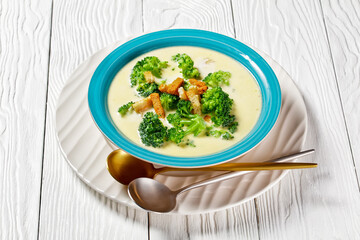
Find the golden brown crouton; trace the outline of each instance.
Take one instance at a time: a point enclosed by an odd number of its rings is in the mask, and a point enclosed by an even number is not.
[[[161,92],[165,92],[174,95],[179,95],[178,90],[180,88],[184,81],[184,79],[180,78],[175,79],[172,83],[167,85],[163,84],[162,83],[159,87],[159,89]]]
[[[204,119],[206,122],[210,122],[211,120],[211,116],[210,115],[206,115],[205,114]]]
[[[140,113],[145,111],[151,108],[152,106],[152,101],[150,97],[147,97],[147,98],[140,100],[134,103],[132,106],[136,113]]]
[[[193,108],[193,110],[194,114],[198,114],[201,115],[201,111],[200,96],[198,92],[197,87],[193,86],[192,85],[186,93],[189,99]]]
[[[180,99],[185,100],[189,100],[189,99],[186,94],[186,92],[183,87],[180,87],[178,90],[178,92]]]
[[[155,77],[154,76],[151,72],[152,71],[146,71],[145,73],[144,71],[144,76],[147,83],[153,83],[155,81]]]
[[[159,90],[162,92],[167,92],[167,85],[166,84],[162,84],[159,86]]]
[[[173,81],[170,85],[168,85],[167,89],[167,93],[174,95],[178,95],[178,90],[182,85],[184,81],[185,80],[181,78],[177,78],[177,79]]]
[[[203,94],[205,91],[206,93],[206,91],[208,87],[207,87],[205,82],[194,79],[189,79],[190,84],[195,85],[193,86],[197,86],[199,94]]]
[[[159,118],[165,118],[165,112],[161,104],[160,97],[158,93],[153,93],[149,95],[151,96],[150,97],[155,111],[159,116]]]

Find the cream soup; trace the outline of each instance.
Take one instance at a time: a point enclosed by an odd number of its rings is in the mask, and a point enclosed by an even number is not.
[[[261,108],[261,94],[258,86],[254,78],[243,65],[226,55],[208,49],[196,47],[176,46],[151,51],[134,59],[123,67],[117,74],[111,84],[108,95],[108,107],[112,120],[122,134],[135,143],[151,151],[166,155],[188,157],[201,156],[215,153],[228,148],[238,142],[248,134],[254,126],[259,116]],[[196,147],[188,146],[179,146],[172,142],[165,142],[163,146],[159,148],[148,147],[141,143],[141,139],[138,133],[138,128],[144,114],[137,114],[133,112],[122,117],[118,112],[119,107],[131,101],[136,101],[144,98],[136,95],[136,87],[131,88],[130,83],[130,75],[136,62],[147,56],[156,56],[162,61],[168,61],[169,66],[162,71],[162,79],[155,79],[158,83],[165,79],[167,84],[174,80],[178,77],[182,77],[181,70],[177,67],[177,63],[170,58],[178,53],[185,53],[191,57],[194,62],[194,67],[198,67],[202,79],[210,73],[221,70],[231,72],[230,86],[222,86],[222,88],[234,101],[232,112],[239,123],[237,131],[233,134],[234,138],[230,140],[225,140],[201,134],[196,137],[190,134],[189,139],[193,140]],[[171,126],[166,119],[162,120],[165,126]],[[153,109],[148,111],[154,111]]]

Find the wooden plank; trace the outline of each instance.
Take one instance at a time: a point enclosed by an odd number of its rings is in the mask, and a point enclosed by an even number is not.
[[[122,40],[130,35],[140,33],[142,29],[141,18],[141,1],[98,1],[94,0],[70,1],[54,1],[49,82],[48,105],[45,144],[45,154],[43,172],[43,179],[39,237],[43,239],[143,239],[148,237],[147,214],[116,203],[100,195],[86,185],[78,178],[62,156],[55,135],[55,118],[56,102],[62,87],[67,78],[78,65],[98,50],[111,43]]]
[[[315,161],[319,163],[319,168],[311,170],[299,170],[293,171],[276,186],[256,200],[259,218],[259,229],[260,239],[354,239],[359,238],[360,216],[360,203],[358,187],[339,97],[338,91],[322,17],[321,7],[318,2],[310,1],[233,1],[236,32],[239,39],[246,42],[267,53],[284,67],[294,79],[303,95],[308,108],[309,126],[306,148],[315,148],[317,152],[313,158],[304,159],[304,161]]]
[[[254,201],[251,201],[238,207],[232,208],[225,211],[220,211],[213,213],[186,216],[150,214],[149,224],[150,226],[150,239],[252,239],[258,239],[256,216]],[[144,11],[144,28],[145,32],[171,28],[194,28],[214,31],[230,36],[234,36],[234,32],[230,0],[219,1],[217,0],[188,1],[180,0],[171,1],[159,0],[144,0],[143,13]]]
[[[360,91],[359,87],[360,83],[360,45],[359,41],[360,37],[360,12],[359,14],[360,5],[360,1],[321,1],[328,36],[338,85],[342,101],[344,114],[346,119],[347,129],[352,149],[353,156],[357,170],[357,174],[358,182],[360,182],[360,128],[359,124],[360,112]]]
[[[254,201],[250,201],[237,207],[230,208],[226,210],[219,211],[212,213],[188,215],[168,215],[150,214],[149,225],[150,239],[235,239],[233,240],[242,239],[258,239],[256,216],[254,205]]]
[[[37,235],[39,211],[41,173],[43,146],[48,64],[51,2],[43,0],[37,1],[1,1],[0,6],[0,113],[0,225],[0,239],[36,239]]]
[[[208,1],[204,0],[199,1],[181,0],[168,1],[164,0],[144,0],[143,13],[144,11],[144,31],[147,32],[173,28],[193,28],[213,31],[227,35],[232,36],[234,35],[234,29],[231,9],[230,0],[212,0]]]

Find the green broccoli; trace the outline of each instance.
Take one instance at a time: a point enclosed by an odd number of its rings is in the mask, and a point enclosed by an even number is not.
[[[148,56],[150,57],[146,57],[142,60],[138,61],[134,67],[133,66],[132,72],[130,76],[131,84],[132,87],[138,85],[136,84],[145,83],[146,81],[144,76],[144,72],[149,71],[156,77],[161,78],[162,69],[167,67],[168,66],[167,61],[160,61],[158,57],[152,56]]]
[[[186,91],[188,91],[191,85],[189,81],[188,80],[184,80],[183,87]]]
[[[136,89],[139,95],[143,97],[147,97],[151,94],[155,92],[159,92],[158,87],[159,86],[155,83],[141,83]]]
[[[193,78],[198,78],[200,77],[200,73],[198,69],[194,67],[194,63],[192,59],[186,54],[179,54],[178,52],[178,54],[172,57],[172,60],[177,62],[178,63],[178,67],[183,71],[181,71],[184,78],[188,79]]]
[[[213,87],[218,87],[224,84],[228,86],[229,86],[229,80],[231,76],[231,73],[229,72],[225,72],[220,70],[220,71],[215,72],[213,73],[209,73],[203,80],[208,86]]]
[[[191,114],[192,108],[190,101],[180,100],[178,101],[176,113],[170,114],[167,117],[168,122],[174,126],[173,128],[169,129],[168,134],[169,132],[169,140],[174,142],[178,144],[182,141],[185,136],[192,134],[195,136],[199,135],[206,128],[206,124],[203,118],[196,114]],[[184,131],[184,126],[186,128]]]
[[[192,115],[188,115],[189,119],[184,119],[180,121],[181,124],[187,126],[186,130],[185,131],[185,135],[192,134],[195,136],[197,136],[206,128],[206,124],[204,120],[200,115],[194,114]]]
[[[228,94],[223,91],[221,87],[216,87],[206,91],[203,95],[203,98],[201,99],[202,107],[202,113],[207,114],[211,114],[212,118],[211,119],[215,126],[219,126],[228,127],[230,132],[233,133],[236,131],[238,123],[235,120],[235,116],[230,114],[233,105],[233,101]]]
[[[191,112],[193,108],[190,101],[183,100],[179,100],[177,104],[177,108],[176,112],[182,117],[187,117],[192,114],[191,113]]]
[[[184,137],[185,137],[185,133],[183,129],[178,127],[173,127],[168,130],[168,140],[169,140],[177,144],[181,143]]]
[[[233,133],[237,130],[238,124],[239,123],[234,121],[232,122],[228,125],[228,128],[230,133]]]
[[[147,112],[144,116],[143,120],[140,124],[138,129],[141,139],[142,143],[146,145],[147,146],[151,146],[155,148],[157,147],[161,147],[163,144],[167,139],[167,127],[164,126],[157,115],[155,113],[151,112]]]
[[[170,124],[172,124],[174,127],[170,129],[169,130],[168,132],[169,140],[174,142],[178,144],[182,141],[184,137],[190,134],[194,134],[192,135],[197,136],[206,128],[206,123],[202,117],[196,114],[191,114],[187,115],[187,118],[182,118],[182,116],[177,112],[173,114],[169,114],[167,118]],[[182,127],[186,127],[185,129]]]
[[[128,102],[128,103],[121,106],[118,110],[118,112],[122,115],[120,116],[124,116],[131,108],[132,110],[132,105],[135,103],[131,101],[132,102]]]
[[[228,132],[227,132],[222,135],[222,139],[229,140],[234,138],[235,137]]]
[[[220,138],[218,137],[222,136],[222,138],[226,140],[229,140],[235,137],[228,132],[229,131],[223,130],[213,130],[214,127],[212,125],[211,127],[207,127],[206,130],[206,135],[208,136],[212,136],[216,138]]]
[[[175,112],[177,113],[168,114],[167,118],[168,122],[174,126],[174,127],[178,127],[180,128],[184,126],[185,125],[181,124],[182,117],[179,113]]]
[[[164,93],[160,95],[161,104],[165,110],[169,111],[177,108],[177,103],[178,105],[179,98],[178,96],[166,93]]]

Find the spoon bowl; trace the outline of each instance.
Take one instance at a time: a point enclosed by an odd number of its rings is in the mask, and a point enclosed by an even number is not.
[[[145,177],[149,178],[153,178],[156,173],[156,169],[149,163],[139,159],[131,155],[120,149],[117,149],[109,154],[107,160],[107,167],[109,172],[113,178],[124,185],[128,185],[132,181],[137,178]]]
[[[148,178],[138,178],[130,183],[128,187],[128,193],[135,203],[142,208],[148,211],[158,212],[163,213],[172,211],[176,207],[176,202],[177,192],[172,191],[165,185],[152,179]]]

